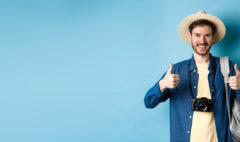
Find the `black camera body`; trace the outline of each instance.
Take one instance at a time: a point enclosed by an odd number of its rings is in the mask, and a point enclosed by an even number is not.
[[[194,99],[192,101],[192,110],[195,111],[210,112],[212,111],[212,100],[210,99],[208,99],[204,97],[200,98]]]

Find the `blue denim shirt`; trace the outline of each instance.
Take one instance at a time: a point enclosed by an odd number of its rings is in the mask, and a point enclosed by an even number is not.
[[[193,112],[191,108],[192,103],[191,101],[188,74],[188,65],[190,61],[190,65],[191,79],[192,91],[195,99],[196,98],[198,82],[198,75],[196,66],[193,56],[191,59],[180,62],[181,63],[174,64],[172,72],[174,74],[178,74],[180,78],[179,84],[176,88],[172,89],[167,89],[161,93],[158,82],[151,88],[147,92],[144,99],[145,104],[146,108],[153,108],[157,106],[161,102],[165,102],[169,97],[170,101],[170,136],[171,142],[189,142],[190,140],[191,128]],[[209,88],[212,88],[213,76],[212,63],[213,57],[217,65],[215,78],[214,82],[215,86],[215,92],[211,95],[213,102],[213,110],[217,132],[218,142],[232,142],[231,134],[229,128],[227,109],[226,102],[226,96],[224,86],[224,79],[221,73],[220,66],[220,62],[218,57],[214,57],[210,55],[209,72],[208,78],[209,84]],[[236,93],[240,101],[240,90],[235,91],[229,88],[229,93],[230,103],[231,105],[232,96]],[[234,65],[230,60],[230,77],[235,75]],[[161,79],[166,75],[164,74]]]

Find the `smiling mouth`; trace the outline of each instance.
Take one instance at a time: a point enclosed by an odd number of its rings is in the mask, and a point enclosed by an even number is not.
[[[208,50],[206,45],[201,45],[197,46],[199,52],[206,52]]]
[[[199,45],[198,47],[202,49],[202,48],[206,48],[206,46],[204,45]]]
[[[207,46],[207,44],[198,44],[197,47],[199,47],[201,49],[205,49]]]

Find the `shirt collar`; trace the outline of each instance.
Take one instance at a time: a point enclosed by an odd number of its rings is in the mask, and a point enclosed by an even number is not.
[[[197,70],[196,64],[193,54],[192,57],[190,60],[190,65],[189,69],[190,71],[195,70]],[[211,71],[212,69],[212,62],[213,58],[211,54],[210,54],[209,58],[210,64],[209,62],[208,70]]]

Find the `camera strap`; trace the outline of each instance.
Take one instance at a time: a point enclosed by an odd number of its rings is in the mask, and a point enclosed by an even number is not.
[[[212,95],[215,91],[215,87],[214,83],[216,71],[216,63],[214,58],[212,56],[212,64],[213,76],[212,89],[211,87]],[[193,92],[192,92],[191,77],[191,73],[189,68],[190,68],[191,61],[190,63],[189,61],[188,67],[188,71],[189,85],[190,90],[191,94],[190,97],[191,95],[191,100],[195,99],[194,98]],[[193,59],[195,63],[195,59],[193,57]]]

